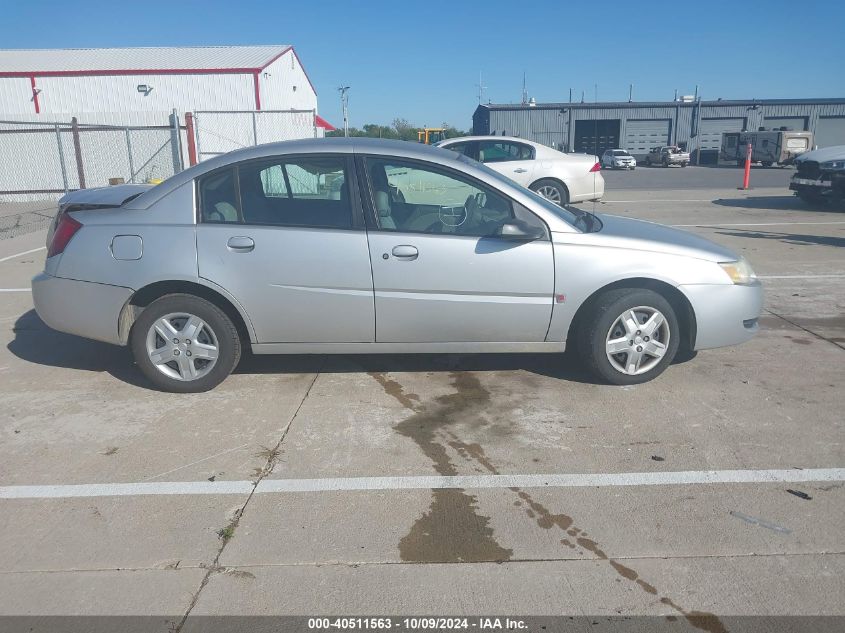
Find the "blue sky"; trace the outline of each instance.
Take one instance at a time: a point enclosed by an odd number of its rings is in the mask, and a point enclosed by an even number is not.
[[[321,115],[337,125],[341,123],[337,86],[350,85],[350,124],[387,123],[400,116],[418,125],[446,122],[468,129],[477,103],[478,73],[482,73],[486,99],[496,103],[519,102],[524,71],[530,95],[541,101],[566,101],[572,87],[575,100],[593,100],[597,83],[599,100],[627,100],[629,82],[634,84],[634,100],[672,99],[676,87],[680,94],[692,94],[697,83],[705,98],[845,97],[845,4],[837,0],[743,1],[557,2],[403,0],[352,2],[290,0],[254,2],[249,0],[119,3],[102,0],[3,2],[0,43],[3,48],[39,48],[293,43],[318,92]]]

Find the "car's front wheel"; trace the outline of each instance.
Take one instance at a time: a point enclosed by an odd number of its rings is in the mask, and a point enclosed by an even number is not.
[[[230,374],[240,359],[241,343],[237,330],[229,317],[215,305],[204,299],[187,294],[164,295],[147,306],[133,325],[130,335],[130,344],[136,363],[147,378],[158,387],[166,391],[183,393],[207,391],[219,384]]]
[[[608,383],[618,385],[630,385],[646,382],[660,375],[672,361],[678,349],[680,340],[679,322],[672,306],[662,295],[647,289],[624,288],[606,292],[597,298],[581,323],[577,333],[577,343],[581,356],[593,373]]]
[[[531,190],[539,194],[545,198],[561,206],[566,206],[569,202],[569,196],[567,190],[560,182],[549,179],[541,179],[530,186]]]

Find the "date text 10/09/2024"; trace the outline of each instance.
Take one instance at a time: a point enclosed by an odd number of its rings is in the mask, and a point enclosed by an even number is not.
[[[343,630],[388,630],[401,631],[447,630],[512,631],[527,630],[527,625],[523,620],[514,618],[486,617],[469,618],[465,617],[408,617],[402,618],[380,617],[319,617],[308,619],[308,629],[318,631]]]

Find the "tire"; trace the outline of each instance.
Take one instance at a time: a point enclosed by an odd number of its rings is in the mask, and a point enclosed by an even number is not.
[[[679,323],[674,310],[666,298],[656,292],[646,289],[624,288],[605,292],[596,299],[576,330],[578,352],[590,371],[604,382],[615,385],[628,385],[639,384],[652,380],[661,374],[673,360],[678,350],[681,337]],[[662,323],[657,324],[656,335],[649,336],[649,341],[645,341],[645,328],[637,329],[623,327],[622,317],[633,309],[640,322],[659,313],[663,318]],[[619,341],[616,346],[625,350],[613,355],[608,348],[613,339]],[[633,356],[639,356],[639,362],[630,370],[625,371]],[[650,349],[661,353],[651,355],[643,350]],[[628,340],[634,340],[634,345],[629,345]],[[662,349],[655,342],[662,344]]]
[[[565,186],[558,181],[551,179],[541,179],[531,185],[530,189],[560,206],[564,206],[569,204],[569,195]]]
[[[681,163],[681,167],[683,168],[687,167],[688,163],[684,161],[684,162]]]
[[[663,159],[663,161],[662,163],[664,168],[668,168],[669,166],[669,164],[668,159]]]
[[[188,294],[169,294],[156,300],[146,307],[133,325],[129,341],[135,361],[145,376],[160,390],[179,393],[192,393],[208,391],[223,381],[233,370],[240,359],[242,348],[238,331],[230,318],[219,308],[207,300]],[[162,333],[167,332],[167,339]]]
[[[767,168],[773,166],[773,162],[766,161],[761,163],[762,166]]]

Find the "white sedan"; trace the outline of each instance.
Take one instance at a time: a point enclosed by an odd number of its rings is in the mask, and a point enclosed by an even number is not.
[[[603,168],[620,169],[635,169],[637,165],[636,159],[625,150],[621,149],[608,149],[603,153],[601,160],[601,164]]]
[[[601,167],[597,156],[585,154],[566,154],[541,144],[514,137],[474,136],[449,139],[436,144],[440,147],[452,150],[479,161],[500,173],[562,206],[570,203],[597,200],[603,198],[605,183],[600,171]]]

